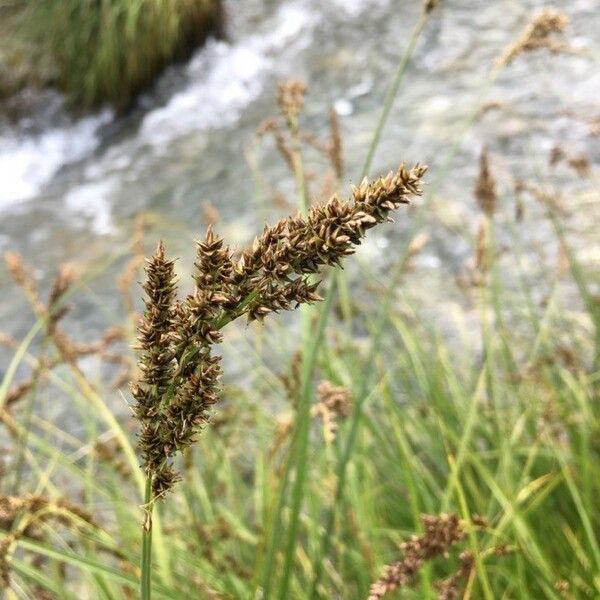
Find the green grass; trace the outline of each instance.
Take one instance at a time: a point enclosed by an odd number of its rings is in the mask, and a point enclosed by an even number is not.
[[[513,355],[527,354],[528,369],[507,359],[503,340],[494,323],[490,322],[483,362],[478,351],[445,341],[432,325],[420,318],[409,293],[402,294],[403,314],[387,313],[380,357],[372,357],[371,384],[354,402],[362,402],[362,420],[348,463],[346,483],[319,585],[325,597],[366,598],[368,586],[385,563],[395,559],[397,542],[419,530],[419,513],[458,512],[468,523],[475,514],[487,518],[490,529],[467,538],[464,545],[479,557],[472,598],[484,597],[485,588],[493,598],[560,598],[554,586],[559,579],[568,581],[575,598],[593,598],[600,594],[597,497],[600,492],[599,405],[593,391],[598,375],[580,366],[572,368],[548,360],[546,351],[529,353],[532,347],[552,349],[554,333],[566,309],[550,304],[528,321],[533,333],[528,348],[507,343]],[[218,431],[208,427],[190,457],[185,477],[168,503],[158,506],[166,540],[171,584],[156,569],[152,582],[155,598],[193,597],[201,582],[224,598],[251,598],[264,571],[265,547],[275,526],[283,535],[288,529],[292,497],[284,497],[281,523],[271,522],[284,468],[298,459],[287,442],[273,458],[269,451],[278,419],[250,389],[231,399],[226,391],[224,400],[235,405]],[[141,516],[136,478],[120,478],[110,465],[88,457],[89,465],[71,461],[72,452],[88,440],[72,440],[59,451],[52,441],[60,432],[52,423],[45,432],[36,427],[29,433],[28,476],[20,488],[52,496],[61,495],[58,481],[67,480],[72,488],[85,490],[87,504],[95,507],[101,528],[72,534],[47,524],[47,541],[22,539],[17,546],[24,552],[10,561],[14,579],[26,590],[37,584],[51,592],[63,588],[73,598],[75,581],[91,597],[122,597],[122,588],[136,589]],[[337,461],[347,442],[350,424],[343,424],[333,449],[324,444],[319,423],[312,422],[305,483],[287,597],[303,597],[314,576],[314,560],[319,554],[323,517],[331,503]],[[350,340],[328,338],[328,351],[319,353],[318,372],[358,392],[364,388],[364,372],[353,366],[363,360]],[[452,565],[440,560],[404,597],[435,597],[431,582],[452,572]],[[273,552],[272,589],[278,590],[284,562],[284,543]],[[82,399],[100,424],[103,411],[87,392]],[[288,401],[282,388],[275,384],[269,395],[284,408]],[[278,324],[272,326],[272,344],[286,331]],[[111,547],[124,555],[116,564],[110,554]],[[505,319],[515,318],[510,305],[503,306]],[[510,553],[496,557],[496,548],[506,545]],[[31,561],[36,556],[45,558],[36,568]],[[64,581],[60,564],[70,565]]]
[[[287,322],[275,318],[263,328],[225,328],[224,352],[252,361],[256,375],[239,387],[228,380],[214,425],[207,427],[183,464],[184,478],[167,501],[154,506],[154,564],[147,584],[154,598],[365,598],[384,565],[400,558],[398,544],[421,531],[420,515],[454,511],[462,518],[468,532],[459,549],[473,552],[475,566],[465,586],[465,598],[559,598],[592,599],[600,596],[600,423],[597,314],[592,292],[599,279],[580,262],[559,216],[548,210],[545,222],[527,221],[516,226],[501,218],[489,224],[490,271],[484,285],[470,289],[466,298],[477,318],[459,312],[454,320],[441,313],[447,296],[431,294],[426,302],[418,287],[420,274],[407,272],[408,239],[386,277],[364,265],[356,278],[328,280],[327,301],[303,317],[304,336],[291,345]],[[58,598],[134,598],[139,590],[144,482],[133,451],[134,441],[127,418],[117,419],[108,404],[106,382],[91,383],[76,370],[63,367],[51,372],[45,386],[68,396],[81,416],[82,432],[76,437],[35,414],[45,394],[40,385],[27,400],[29,408],[4,418],[17,440],[13,449],[24,463],[17,492],[76,498],[96,517],[97,528],[80,522],[76,528],[45,521],[38,537],[21,536],[8,555],[13,597],[34,598],[41,588]],[[563,275],[549,266],[543,279],[549,291],[545,303],[537,303],[523,255],[535,252],[528,242],[528,228],[542,226],[555,233],[568,258],[569,271]],[[317,383],[323,378],[350,389],[354,413],[341,423],[334,445],[325,444],[321,422],[309,416]],[[459,565],[455,554],[427,565],[409,588],[395,594],[399,598],[437,598],[435,582],[453,573]],[[462,137],[472,123],[479,105],[473,107],[433,181],[409,237],[423,228],[425,210],[449,171]],[[20,365],[32,361],[31,343],[45,328],[39,320],[17,349],[0,386],[0,407]],[[130,474],[123,474],[91,450],[97,437],[112,434]],[[280,377],[289,373],[295,350],[303,353],[299,396],[291,399]],[[383,110],[384,123],[408,58],[404,54]],[[495,240],[505,228],[512,241],[510,251],[497,258]],[[352,310],[337,318],[335,309],[345,288],[350,292]],[[377,126],[367,163],[386,128]],[[579,294],[578,302],[563,293],[565,286]],[[10,526],[13,531],[29,516],[21,515]],[[463,231],[466,239],[472,238],[473,222]],[[485,529],[474,525],[481,516],[489,524]],[[444,292],[459,293],[449,281]]]
[[[74,0],[34,0],[21,3],[24,8],[24,22],[20,33],[39,54],[51,57],[56,85],[72,99],[76,106],[83,108],[109,103],[120,109],[127,107],[136,94],[148,86],[165,66],[187,55],[210,34],[218,30],[221,24],[220,0],[108,0],[89,2]]]

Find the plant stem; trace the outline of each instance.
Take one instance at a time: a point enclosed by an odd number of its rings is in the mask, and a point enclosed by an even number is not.
[[[370,169],[385,126],[405,72],[419,37],[429,17],[429,12],[423,11],[415,25],[408,44],[399,61],[395,75],[386,95],[383,107],[364,162],[361,171],[359,181],[363,179]],[[360,412],[360,406],[356,406],[351,426],[350,438],[337,468],[338,482],[333,506],[328,512],[325,533],[322,539],[321,546],[313,563],[314,569],[314,574],[309,595],[310,598],[318,597],[318,586],[321,574],[322,560],[328,549],[335,516],[334,509],[339,502],[345,482],[345,467],[349,459],[351,451],[358,429],[358,416]],[[327,320],[333,294],[333,285],[328,291],[323,309],[320,314],[324,326]],[[372,345],[378,346],[378,342]]]
[[[393,80],[385,96],[383,108],[379,119],[363,165],[359,181],[363,179],[367,174],[371,167],[376,150],[378,148],[382,133],[400,86],[401,82],[418,39],[428,19],[429,13],[423,11],[413,30],[410,40],[400,60]]]
[[[382,332],[393,298],[393,292],[402,274],[409,255],[408,251],[410,242],[422,226],[425,216],[425,211],[452,165],[464,136],[476,118],[481,102],[494,82],[502,71],[502,66],[495,66],[484,83],[472,108],[463,121],[453,143],[450,147],[440,168],[425,197],[409,233],[408,242],[390,278],[390,284],[385,292],[376,326],[376,332],[368,351],[360,386],[350,425],[350,432],[339,460],[336,472],[337,480],[333,503],[328,510],[320,547],[313,560],[313,578],[309,594],[310,599],[321,597],[318,590],[324,559],[330,548],[337,509],[342,499],[345,484],[346,472],[357,436],[362,415],[362,404],[366,397],[370,378],[370,358],[378,352]],[[370,165],[369,158],[374,152],[369,151],[365,164]],[[420,32],[422,28],[417,22],[414,32]],[[389,114],[389,109],[385,107],[381,116]],[[399,69],[405,61],[403,56]],[[409,49],[415,45],[409,43]]]
[[[141,600],[151,600],[151,594],[152,556],[152,516],[153,508],[152,485],[152,476],[148,474],[146,482],[144,505],[144,521],[142,527],[142,548],[141,567],[140,590]]]
[[[303,361],[302,382],[300,400],[298,408],[297,427],[297,445],[296,476],[292,493],[292,502],[290,522],[286,547],[282,581],[280,587],[279,598],[287,599],[291,574],[293,567],[299,519],[307,473],[309,438],[310,411],[312,391],[312,378],[319,350],[324,334],[326,323],[325,315],[331,302],[335,288],[335,279],[331,284],[325,302],[326,311],[322,312],[315,332],[308,347],[308,352]]]

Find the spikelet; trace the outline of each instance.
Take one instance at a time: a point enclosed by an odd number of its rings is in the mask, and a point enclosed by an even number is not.
[[[429,14],[435,10],[441,2],[441,0],[424,0],[423,7],[425,14]]]
[[[139,382],[131,385],[131,393],[136,401],[133,412],[141,427],[139,445],[146,473],[154,475],[156,484],[155,491],[162,491],[161,478],[174,479],[165,460],[165,453],[161,438],[165,434],[161,417],[161,405],[174,377],[173,353],[170,342],[170,334],[172,327],[172,313],[176,292],[174,262],[166,259],[164,246],[161,242],[152,258],[146,262],[146,280],[143,286],[146,296],[145,301],[146,309],[138,325],[138,348],[141,352],[139,362],[141,377]]]
[[[462,583],[468,579],[475,565],[475,556],[471,551],[465,550],[459,556],[460,566],[454,574],[438,583],[436,586],[438,590],[438,600],[459,600],[462,596]]]
[[[408,171],[402,164],[397,171],[371,183],[366,179],[357,187],[352,187],[352,199],[344,202],[335,196],[325,205],[311,207],[306,218],[299,215],[282,220],[270,227],[265,227],[263,233],[248,250],[244,251],[234,268],[234,278],[240,290],[241,298],[254,293],[253,302],[246,308],[250,321],[282,308],[277,304],[281,298],[274,292],[277,286],[282,287],[286,306],[296,303],[316,301],[315,288],[299,285],[290,287],[289,280],[291,276],[302,276],[317,273],[323,265],[338,265],[342,258],[354,253],[355,249],[370,228],[389,219],[390,212],[409,202],[410,197],[421,195],[421,180],[427,168],[418,164]],[[298,292],[297,299],[291,296],[291,292]]]

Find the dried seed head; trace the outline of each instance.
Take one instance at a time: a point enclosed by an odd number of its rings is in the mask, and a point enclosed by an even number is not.
[[[38,520],[46,520],[51,518],[62,524],[71,524],[74,518],[84,521],[90,524],[96,523],[92,515],[80,507],[63,499],[52,500],[44,496],[28,494],[23,496],[12,496],[0,495],[0,526],[3,529],[10,529],[16,517],[23,512],[31,514],[40,513],[40,511],[48,511],[43,514],[38,514]]]
[[[344,168],[342,152],[342,139],[340,129],[339,118],[337,112],[334,107],[331,107],[329,112],[330,130],[330,139],[326,148],[330,163],[338,180],[341,180],[343,176]]]
[[[589,159],[583,154],[572,154],[568,152],[561,147],[557,145],[551,151],[549,159],[549,165],[554,166],[563,161],[566,161],[569,166],[581,177],[588,177],[590,173],[590,168]]]
[[[468,580],[475,564],[475,555],[470,551],[464,551],[459,555],[460,567],[453,575],[435,584],[438,590],[438,600],[458,600],[463,597],[462,590],[464,582]]]
[[[250,320],[262,320],[268,313],[291,309],[302,303],[310,303],[322,299],[315,293],[319,283],[307,275],[317,273],[322,265],[337,265],[343,257],[352,253],[368,229],[389,219],[389,213],[421,192],[421,180],[427,168],[418,165],[409,170],[402,166],[395,172],[372,183],[366,180],[353,190],[353,199],[344,203],[335,196],[325,205],[311,208],[307,217],[290,217],[264,229],[262,235],[234,262],[228,249],[209,227],[204,240],[198,243],[194,277],[196,284],[195,291],[183,300],[177,300],[173,261],[167,260],[162,243],[148,263],[144,285],[146,310],[139,324],[140,380],[130,387],[135,400],[134,415],[140,424],[139,447],[145,471],[151,476],[154,496],[163,496],[180,477],[172,466],[172,457],[192,444],[203,425],[208,421],[209,409],[217,400],[220,372],[220,357],[212,354],[212,346],[221,341],[221,330],[224,325],[246,313]],[[321,399],[329,414],[344,415],[347,409],[343,391],[334,387]]]
[[[11,408],[30,392],[35,386],[38,378],[34,376],[24,380],[16,384],[8,391],[4,400],[4,405],[7,409]]]
[[[501,67],[509,65],[516,57],[525,52],[541,49],[545,49],[553,53],[557,53],[565,50],[566,44],[558,42],[551,36],[564,32],[569,22],[568,16],[564,13],[555,9],[547,8],[528,24],[517,41],[507,48],[497,60],[497,65]]]
[[[22,288],[26,295],[30,298],[37,296],[37,283],[33,272],[24,263],[21,255],[17,252],[7,251],[4,255],[5,264],[10,275],[17,285]]]
[[[223,239],[215,235],[211,224],[209,226],[206,233],[205,240],[197,242],[197,260],[195,263],[196,273],[194,277],[197,287],[205,291],[209,290],[223,292],[226,287],[233,270],[233,265],[229,248],[223,244]]]
[[[76,272],[73,266],[69,264],[64,264],[59,266],[59,272],[51,289],[48,301],[48,307],[51,311],[72,285],[76,279]]]
[[[320,416],[323,422],[324,437],[327,444],[331,444],[335,439],[338,427],[338,419],[344,419],[351,413],[351,399],[350,392],[344,387],[334,385],[329,381],[322,381],[318,387],[317,392],[318,401],[311,409],[312,416]]]
[[[256,130],[256,136],[261,137],[269,133],[278,130],[279,126],[277,121],[274,117],[270,117],[263,120],[258,126]]]
[[[275,140],[277,149],[288,166],[292,173],[294,173],[296,168],[294,156],[290,142],[285,135],[276,119],[270,118],[262,122],[257,129],[257,136],[262,137],[268,134],[271,134]]]
[[[141,377],[139,382],[131,386],[131,392],[136,401],[133,411],[141,426],[139,445],[147,473],[153,472],[155,456],[154,437],[159,421],[157,417],[160,412],[161,403],[173,380],[174,373],[173,354],[169,343],[172,326],[172,312],[176,294],[174,262],[166,258],[164,246],[161,242],[152,258],[146,262],[146,280],[143,286],[147,296],[145,300],[146,310],[138,325],[139,343],[138,347],[141,351],[139,362]]]
[[[424,0],[424,11],[427,15],[428,14],[435,10],[437,7],[441,2],[441,0]]]
[[[335,196],[325,205],[311,207],[306,218],[299,215],[282,220],[270,227],[266,227],[261,236],[257,238],[251,248],[243,252],[234,268],[234,278],[242,298],[253,292],[256,299],[252,302],[253,307],[263,306],[273,311],[274,306],[260,300],[265,297],[274,297],[273,283],[287,285],[290,277],[316,273],[324,265],[338,265],[341,259],[351,254],[369,229],[375,225],[388,220],[391,211],[409,202],[410,197],[421,195],[421,180],[426,170],[423,166],[418,165],[409,170],[401,165],[397,171],[371,183],[365,179],[359,187],[352,187],[352,200],[344,202]],[[311,301],[311,295],[306,293],[304,288],[300,287],[297,302]],[[258,318],[257,313],[251,313],[250,318]]]
[[[570,167],[575,170],[577,174],[581,177],[588,177],[590,174],[590,166],[589,159],[583,154],[579,155],[570,156],[567,161]]]
[[[492,218],[495,212],[497,200],[496,185],[495,179],[491,173],[489,167],[489,160],[487,148],[483,148],[480,155],[479,167],[479,171],[475,187],[474,194],[480,209],[487,217]]]
[[[83,522],[95,527],[95,521],[91,514],[77,506],[63,499],[52,500],[43,496],[29,494],[21,497],[0,495],[0,528],[10,532],[0,540],[0,590],[10,587],[10,566],[9,555],[15,543],[23,536],[41,539],[45,532],[38,526],[51,520],[66,527],[76,528]],[[24,514],[28,515],[28,519],[24,520],[27,526],[17,525],[17,520]]]
[[[305,84],[299,80],[292,79],[278,84],[277,104],[282,115],[285,119],[289,128],[293,130],[297,129],[297,120],[304,103],[304,99],[307,88]]]
[[[483,284],[490,268],[490,252],[488,228],[488,223],[483,219],[479,221],[476,235],[476,239],[474,263],[474,268],[472,284],[478,286]]]
[[[421,516],[424,533],[418,537],[414,537],[409,541],[401,545],[402,559],[386,567],[383,576],[371,585],[369,596],[369,600],[378,600],[389,592],[408,585],[421,568],[425,562],[440,556],[447,556],[449,549],[463,538],[465,534],[458,516],[453,514],[442,514],[438,516],[426,515]]]

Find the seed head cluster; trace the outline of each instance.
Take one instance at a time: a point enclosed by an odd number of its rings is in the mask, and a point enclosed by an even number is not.
[[[351,398],[349,390],[342,386],[335,386],[329,381],[323,381],[318,387],[317,392],[318,402],[311,408],[311,414],[315,416],[319,416],[323,422],[324,439],[327,444],[331,444],[335,439],[338,428],[338,419],[345,419],[351,412]]]
[[[277,100],[278,107],[281,113],[286,120],[289,128],[293,129],[297,128],[298,117],[304,104],[306,89],[306,84],[299,80],[292,79],[287,81],[281,82],[278,87]]]
[[[42,541],[48,531],[42,526],[49,521],[74,529],[84,522],[95,528],[95,521],[92,515],[78,506],[63,499],[52,500],[46,497],[30,494],[23,496],[7,496],[0,493],[0,529],[8,532],[0,540],[0,592],[9,588],[11,584],[10,579],[10,557],[16,544],[21,538],[26,537]]]
[[[467,581],[475,566],[475,556],[471,551],[465,550],[459,554],[460,565],[457,571],[447,578],[441,581],[436,585],[438,592],[438,600],[460,600],[463,596],[462,586],[464,581]]]
[[[545,49],[554,54],[561,52],[567,48],[565,44],[554,39],[553,35],[563,33],[569,23],[569,17],[564,13],[552,8],[546,8],[538,15],[532,19],[525,28],[520,36],[515,42],[505,49],[497,61],[498,66],[507,66],[517,57],[522,53],[536,50]]]
[[[449,549],[463,538],[465,534],[458,516],[454,514],[442,514],[438,516],[424,514],[420,517],[425,532],[419,536],[415,536],[409,541],[401,545],[402,559],[386,567],[383,576],[372,584],[369,593],[369,600],[378,600],[388,593],[409,584],[426,562],[440,556],[447,556]]]
[[[195,290],[184,299],[178,299],[174,262],[166,257],[162,242],[145,268],[145,312],[139,323],[140,380],[130,387],[135,400],[134,415],[140,425],[139,446],[144,468],[152,480],[154,494],[161,497],[180,477],[171,465],[175,455],[191,445],[202,427],[208,420],[210,407],[217,401],[221,357],[212,353],[212,346],[221,341],[221,329],[230,322],[245,315],[249,321],[262,320],[268,313],[292,309],[301,304],[321,300],[316,291],[319,283],[310,277],[327,265],[338,265],[344,257],[352,254],[368,230],[379,223],[390,220],[390,213],[421,193],[421,181],[427,167],[417,165],[410,169],[400,166],[397,171],[373,182],[365,180],[357,187],[353,187],[351,200],[343,201],[335,196],[325,205],[311,207],[307,216],[289,217],[267,227],[251,246],[236,257],[210,227],[203,241],[198,242],[194,273]]]

